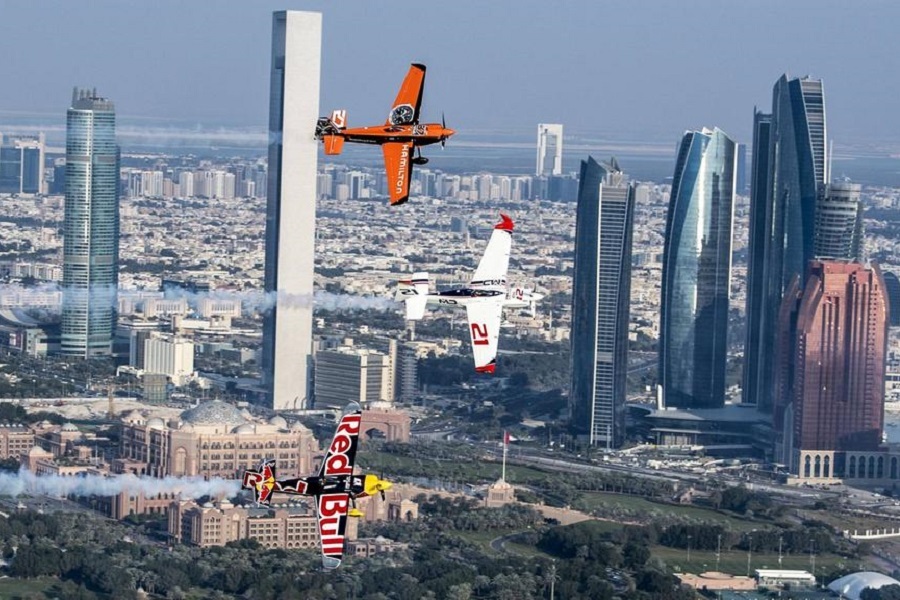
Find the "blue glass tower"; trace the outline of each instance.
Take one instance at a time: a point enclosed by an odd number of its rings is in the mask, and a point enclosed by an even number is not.
[[[816,256],[816,222],[818,201],[825,193],[828,171],[824,93],[821,79],[793,78],[783,75],[774,85],[772,114],[755,112],[750,214],[750,241],[748,267],[747,324],[743,381],[743,402],[758,405],[760,410],[771,411],[775,373],[774,352],[779,310],[784,291],[794,276],[799,276],[802,289],[807,264]],[[820,250],[827,237],[830,246],[835,246],[834,235],[827,235],[819,241]],[[835,211],[819,214],[820,222],[830,221]]]
[[[97,96],[96,91],[76,89],[67,116],[64,236],[63,301],[61,350],[63,354],[87,358],[111,354],[116,317],[118,270],[119,220],[118,190],[119,178],[119,153],[115,138],[115,112],[113,102]]]
[[[577,206],[571,340],[572,356],[572,379],[569,400],[572,428],[587,436],[589,443],[618,448],[625,439],[625,411],[633,217],[635,197],[634,187],[628,184],[615,159],[601,164],[590,158],[582,162]]]
[[[721,129],[686,132],[679,148],[667,217],[663,265],[659,374],[665,406],[679,408],[716,408],[724,405],[725,378],[732,239],[733,207],[737,150],[735,143]]]
[[[882,273],[885,285],[886,293],[888,299],[889,313],[889,325],[892,327],[900,326],[900,280],[894,272],[883,271]]]

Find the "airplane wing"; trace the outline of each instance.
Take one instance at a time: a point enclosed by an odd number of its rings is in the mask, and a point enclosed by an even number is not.
[[[485,299],[481,301],[468,303],[466,306],[470,332],[470,336],[475,364],[476,372],[493,373],[495,368],[495,361],[497,352],[499,332],[502,314],[502,296],[498,296],[497,299]]]
[[[346,527],[350,502],[350,494],[345,492],[318,495],[316,504],[318,528],[320,538],[323,566],[326,570],[336,569],[341,564],[343,555]]]
[[[401,204],[407,201],[409,197],[409,187],[412,170],[413,146],[412,142],[389,142],[382,145],[391,205]]]
[[[419,119],[426,69],[425,65],[413,63],[410,68],[399,90],[385,125],[405,125],[418,123]]]
[[[477,268],[470,285],[474,288],[486,289],[497,289],[505,291],[511,246],[512,233],[514,226],[513,221],[507,216],[501,213],[501,222],[495,226],[484,254]]]
[[[351,476],[354,467],[359,435],[361,427],[361,418],[362,412],[359,404],[352,402],[346,408],[336,430],[318,473],[319,477]]]

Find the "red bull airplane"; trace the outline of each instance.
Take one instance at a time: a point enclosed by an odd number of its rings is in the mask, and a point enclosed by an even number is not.
[[[440,123],[420,124],[419,120],[426,69],[425,65],[413,63],[410,68],[401,86],[388,117],[384,125],[365,127],[347,128],[347,110],[335,110],[330,117],[319,117],[316,128],[316,139],[322,139],[326,155],[339,155],[345,141],[353,143],[374,144],[382,146],[386,170],[391,206],[405,203],[409,198],[409,187],[413,164],[424,165],[429,160],[422,156],[420,147],[437,143],[443,145],[456,132],[446,127],[444,120]]]
[[[324,569],[329,570],[337,568],[342,563],[347,517],[360,517],[364,514],[356,507],[356,499],[379,494],[384,500],[386,491],[392,487],[392,483],[371,474],[354,477],[353,472],[361,424],[362,413],[359,404],[350,403],[345,410],[318,473],[314,476],[282,480],[277,479],[274,459],[265,460],[258,471],[249,470],[244,472],[242,488],[252,490],[256,501],[260,505],[268,505],[274,493],[314,497]]]

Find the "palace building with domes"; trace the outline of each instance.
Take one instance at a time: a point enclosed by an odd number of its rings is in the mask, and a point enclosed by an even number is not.
[[[233,478],[240,477],[245,469],[256,469],[264,458],[276,458],[279,477],[301,476],[313,472],[316,455],[321,453],[319,445],[311,431],[299,422],[290,424],[282,417],[276,416],[266,421],[255,418],[247,411],[221,401],[215,400],[202,403],[182,413],[180,418],[166,422],[159,418],[147,419],[135,411],[123,416],[120,457],[113,461],[113,472],[157,476],[195,476]]]

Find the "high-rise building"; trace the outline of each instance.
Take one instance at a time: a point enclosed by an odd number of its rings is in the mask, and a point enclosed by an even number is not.
[[[780,314],[779,342],[777,353],[776,401],[774,423],[777,434],[776,459],[788,464],[792,472],[806,478],[839,476],[843,466],[835,452],[878,450],[882,436],[887,328],[887,299],[879,268],[846,261],[812,261],[804,285],[796,276],[786,291]]]
[[[87,358],[111,354],[116,321],[119,231],[119,151],[116,144],[115,109],[110,100],[97,96],[96,91],[75,89],[67,117],[64,236],[63,300],[61,350],[63,354]]]
[[[661,326],[659,357],[659,374],[665,407],[678,408],[716,408],[724,405],[734,194],[735,190],[736,144],[720,129],[685,132],[678,154],[667,216],[662,277]]]
[[[625,400],[627,368],[633,214],[635,194],[614,158],[602,165],[590,157],[582,162],[577,206],[571,340],[572,375],[569,399],[572,426],[586,434],[590,444],[601,444],[607,447],[619,447],[625,439]]]
[[[365,407],[372,403],[381,401],[388,402],[393,401],[393,366],[389,356],[376,352],[363,349],[340,348],[335,350],[324,350],[317,352],[315,359],[315,408],[343,408],[350,402],[357,402]]]
[[[262,366],[269,406],[276,409],[299,409],[307,407],[312,379],[312,312],[318,143],[313,136],[319,113],[319,100],[322,18],[320,12],[278,11],[273,14],[272,54],[270,98],[265,280],[265,290],[274,303],[264,320]]]
[[[562,175],[562,169],[563,124],[538,124],[537,147],[536,176]]]
[[[816,204],[828,180],[828,169],[824,94],[821,80],[806,78],[789,78],[785,74],[774,84],[772,114],[754,112],[753,164],[751,177],[750,240],[748,267],[747,320],[743,385],[743,400],[766,412],[772,409],[774,369],[773,354],[779,309],[784,289],[794,276],[804,277],[807,263],[815,257],[815,232]]]
[[[770,409],[772,358],[761,350],[765,347],[771,348],[774,343],[777,314],[770,307],[780,303],[780,286],[771,285],[765,264],[773,249],[770,241],[772,204],[768,199],[769,165],[769,140],[772,124],[772,116],[754,109],[753,146],[753,156],[750,181],[751,191],[749,229],[746,308],[747,328],[745,342],[745,359],[743,364],[742,383],[743,403],[755,404],[761,409]]]
[[[859,261],[863,259],[862,252],[863,222],[862,218],[861,185],[847,182],[835,182],[826,185],[816,205],[816,217],[814,231],[814,253],[816,258]]]
[[[45,140],[44,133],[36,135],[0,136],[0,193],[19,194],[37,194],[44,193],[46,189],[44,182],[44,166]]]
[[[194,344],[190,340],[157,333],[152,333],[144,343],[144,370],[151,373],[164,374],[171,378],[174,385],[179,386],[185,385],[193,373],[194,369]]]
[[[892,272],[883,271],[882,273],[888,299],[890,320],[890,326],[895,327],[900,326],[900,279]]]

